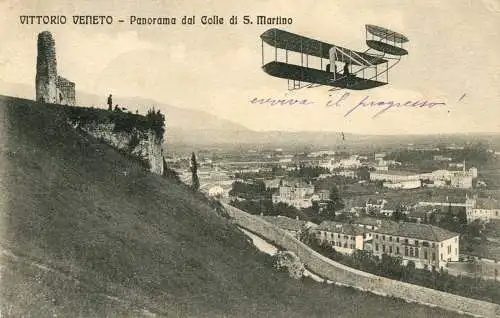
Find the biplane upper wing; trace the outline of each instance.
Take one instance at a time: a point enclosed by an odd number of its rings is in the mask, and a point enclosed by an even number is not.
[[[397,43],[404,43],[409,41],[409,39],[405,36],[397,32],[381,27],[369,24],[365,25],[367,32],[375,36]]]
[[[329,51],[334,45],[278,29],[272,28],[261,34],[261,39],[268,44],[274,47],[310,55],[322,58],[328,59],[330,58]],[[338,61],[347,62],[354,65],[368,65],[368,63],[372,65],[385,63],[387,60],[368,54],[347,49],[339,46],[334,46],[339,50],[343,52],[342,57]],[[353,59],[349,57],[351,55],[356,55],[363,58],[361,59]]]

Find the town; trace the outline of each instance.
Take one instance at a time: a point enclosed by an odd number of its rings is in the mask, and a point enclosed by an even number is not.
[[[457,276],[480,277],[489,280],[497,280],[500,256],[500,242],[495,234],[500,227],[500,202],[497,197],[499,187],[492,172],[500,162],[497,152],[480,142],[460,145],[453,143],[419,147],[413,144],[373,152],[323,149],[307,151],[286,150],[278,148],[257,150],[253,149],[235,151],[207,150],[198,152],[200,190],[210,197],[216,198],[248,213],[261,216],[265,220],[290,232],[316,250],[338,261],[350,262],[361,253],[380,260],[383,255],[400,260],[400,265],[430,272],[438,271]],[[183,182],[190,184],[191,176],[189,156],[174,156],[167,158],[169,166],[174,168]]]

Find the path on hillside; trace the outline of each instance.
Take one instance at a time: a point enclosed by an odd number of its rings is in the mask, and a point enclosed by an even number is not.
[[[92,287],[84,283],[77,278],[73,276],[58,269],[54,268],[33,260],[28,257],[19,255],[14,253],[6,248],[0,244],[0,279],[2,279],[3,274],[3,270],[5,266],[3,263],[3,258],[8,258],[15,262],[26,264],[32,267],[36,268],[45,272],[50,272],[75,282],[79,285],[84,287],[88,292],[98,296],[109,301],[116,302],[129,308],[133,308],[132,312],[136,313],[144,317],[156,317],[160,315],[155,313],[148,309],[137,306],[126,300],[121,299],[115,296],[109,295],[103,293],[93,292]]]

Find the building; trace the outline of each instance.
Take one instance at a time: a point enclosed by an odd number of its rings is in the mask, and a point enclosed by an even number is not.
[[[330,191],[325,189],[321,189],[323,190],[319,190],[315,193],[318,197],[320,201],[326,201],[330,200]]]
[[[343,170],[339,171],[336,171],[332,173],[332,175],[345,177],[346,178],[350,178],[354,179],[358,176],[357,175],[356,171],[352,170]]]
[[[493,219],[500,219],[500,202],[497,200],[489,198],[475,198],[470,200],[473,201],[473,207],[466,210],[467,218],[467,222],[472,222],[475,220],[480,220],[486,222],[488,222]]]
[[[284,183],[280,186],[277,194],[272,195],[272,200],[274,204],[281,202],[288,204],[295,207],[299,209],[311,207],[312,205],[312,197],[314,193],[314,186],[303,182],[298,182],[292,183],[282,182]]]
[[[287,231],[295,237],[299,239],[302,233],[307,229],[316,227],[318,225],[311,222],[295,219],[290,218],[283,216],[261,216],[265,221],[274,225]]]
[[[403,260],[403,264],[407,265],[409,261],[414,261],[416,268],[434,269],[438,270],[446,267],[447,262],[455,262],[459,260],[459,234],[434,226],[427,224],[383,221],[380,226],[375,228],[372,235],[373,239],[373,254],[380,257],[384,254],[395,257],[401,257]]]
[[[433,158],[434,161],[452,161],[452,158],[451,157],[447,157],[442,155],[434,155]]]
[[[277,179],[265,180],[264,181],[267,190],[268,189],[278,189],[280,185],[281,179],[275,178]]]
[[[356,249],[360,250],[364,250],[364,242],[367,238],[368,231],[360,227],[350,224],[340,223],[332,221],[323,221],[319,226],[314,229],[316,239],[319,243],[328,244],[338,252],[345,254],[352,254]]]
[[[341,159],[339,162],[334,159],[327,160],[327,161],[320,164],[320,166],[328,169],[331,171],[338,169],[355,169],[361,167],[362,165],[361,161],[360,161],[358,156],[353,155],[349,158],[345,159]]]
[[[384,182],[382,186],[391,189],[416,189],[421,187],[423,183],[419,180],[409,180],[407,181],[403,181],[394,183],[392,182]]]
[[[387,181],[392,183],[396,183],[410,181],[420,180],[420,174],[410,172],[393,170],[391,171],[376,171],[370,172],[370,180],[373,181]]]
[[[437,170],[427,173],[417,173],[393,170],[385,171],[376,171],[370,172],[370,181],[383,181],[388,182],[386,187],[396,188],[400,187],[405,188],[412,188],[416,187],[417,183],[412,181],[425,180],[433,182],[433,186],[453,187],[454,188],[468,189],[472,188],[472,184],[473,178],[477,177],[477,169],[473,167],[467,171],[464,169],[459,171],[441,170]]]

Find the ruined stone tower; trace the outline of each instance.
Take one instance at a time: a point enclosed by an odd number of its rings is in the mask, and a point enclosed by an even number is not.
[[[75,83],[72,82],[62,77],[57,75],[57,64],[55,48],[55,42],[50,31],[45,31],[38,34],[37,51],[36,80],[36,100],[48,103],[55,103],[71,105],[75,105]]]
[[[36,82],[36,100],[49,103],[56,103],[57,91],[57,67],[55,47],[55,43],[51,33],[45,30],[38,35],[37,50]]]

